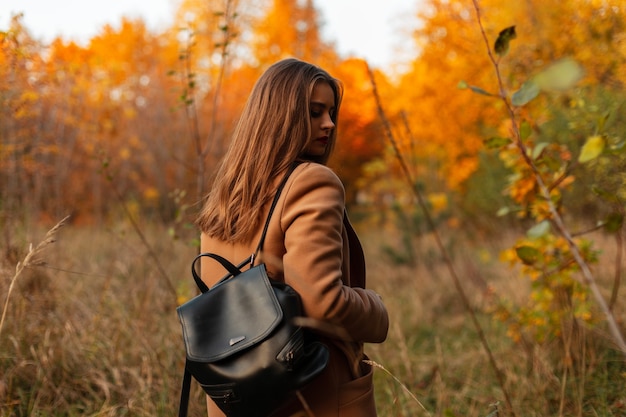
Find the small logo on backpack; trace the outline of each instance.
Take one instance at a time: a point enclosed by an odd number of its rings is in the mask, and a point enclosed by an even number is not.
[[[238,337],[232,338],[229,340],[229,344],[230,346],[234,346],[236,344],[241,342],[242,341],[246,339],[246,337],[244,336],[240,336]]]

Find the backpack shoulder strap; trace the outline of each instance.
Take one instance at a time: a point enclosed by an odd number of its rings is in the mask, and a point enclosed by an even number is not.
[[[190,372],[187,368],[187,364],[186,362],[184,372],[183,381],[181,389],[181,396],[179,406],[179,412],[178,417],[187,417],[189,401],[191,387],[191,383],[192,377]]]
[[[291,174],[299,164],[301,162],[297,161],[291,164],[279,185],[275,194],[268,213],[259,242],[253,254],[236,265],[231,264],[231,263],[218,255],[210,253],[200,253],[193,261],[191,267],[192,275],[196,284],[202,293],[203,293],[209,290],[208,286],[203,282],[196,270],[196,262],[203,257],[209,257],[214,259],[220,263],[229,273],[225,278],[238,275],[243,267],[248,264],[253,267],[255,258],[262,249],[272,214],[277,204],[282,191],[288,179]]]
[[[288,179],[291,174],[300,163],[297,161],[291,164],[281,182],[278,187],[275,195],[269,210],[259,242],[255,251],[248,259],[244,261],[245,263],[249,262],[252,267],[254,264],[254,259],[262,249],[271,218],[273,212],[277,204],[282,191]]]

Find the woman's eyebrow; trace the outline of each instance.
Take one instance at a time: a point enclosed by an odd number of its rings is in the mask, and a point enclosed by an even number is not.
[[[332,109],[336,108],[335,107],[334,105],[328,106],[327,103],[320,101],[311,101],[310,103],[311,105],[315,105],[323,107],[328,107]]]

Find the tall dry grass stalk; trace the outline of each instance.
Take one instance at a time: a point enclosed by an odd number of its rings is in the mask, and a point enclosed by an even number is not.
[[[25,268],[39,266],[40,266],[44,263],[36,257],[45,250],[44,249],[56,241],[55,237],[57,233],[66,223],[70,216],[66,216],[52,228],[47,233],[42,241],[34,248],[30,245],[29,250],[23,261],[17,263],[15,272],[10,282],[3,309],[2,316],[0,320],[0,337],[1,337],[11,295],[15,284]]]
[[[158,271],[126,221],[115,224],[92,227],[67,227],[62,230],[62,245],[50,245],[43,255],[33,255],[23,264],[42,265],[35,268],[25,267],[14,283],[0,342],[0,417],[27,416],[104,416],[166,417],[174,415],[177,408],[184,365],[184,349],[175,312],[171,308],[170,290],[162,281]],[[194,251],[185,241],[162,239],[167,233],[167,227],[151,225],[145,229],[146,239],[157,242],[153,249],[164,262],[168,275],[175,276],[181,292],[191,293],[193,289],[182,284],[192,280],[188,272],[188,260],[193,259]],[[200,417],[206,402],[200,388],[194,387],[189,416]],[[16,261],[7,258],[8,263],[0,287],[3,303]],[[18,259],[23,260],[29,245],[22,242],[23,253]],[[7,253],[7,248],[0,243],[0,254]],[[0,268],[6,259],[0,257]]]
[[[415,403],[419,405],[423,411],[425,411],[428,416],[432,415],[404,383],[392,373],[383,366],[375,361],[369,360],[364,360],[362,361],[376,368],[380,369],[393,378],[395,382],[399,384],[403,390]]]
[[[424,215],[425,220],[434,239],[438,250],[452,279],[454,286],[465,309],[470,318],[484,350],[504,396],[509,411],[513,417],[517,415],[513,406],[503,373],[495,358],[482,326],[469,300],[451,256],[443,241],[439,231],[434,221],[425,198],[423,194],[412,177],[405,159],[400,150],[383,107],[378,91],[377,84],[371,68],[367,64],[367,72],[371,82],[373,94],[381,121],[382,121],[385,134],[393,148],[397,160],[402,168],[402,172],[410,190],[415,197]]]

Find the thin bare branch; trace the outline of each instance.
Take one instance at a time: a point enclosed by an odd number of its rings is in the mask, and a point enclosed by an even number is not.
[[[620,229],[616,234],[615,238],[616,240],[616,249],[615,272],[613,286],[609,303],[609,309],[612,313],[616,304],[620,286],[621,280],[622,263],[624,247],[623,242],[623,231]]]
[[[385,114],[379,94],[376,81],[373,73],[368,64],[367,69],[373,89],[373,93],[381,121],[382,121],[385,133],[393,148],[396,158],[400,164],[405,177],[418,202],[419,205],[422,210],[427,224],[433,236],[458,293],[461,299],[463,305],[470,317],[484,349],[488,357],[491,367],[495,374],[496,378],[503,393],[511,415],[516,415],[513,408],[508,391],[506,388],[504,375],[498,366],[485,334],[472,306],[461,284],[461,281],[454,267],[451,257],[442,240],[432,217],[425,198],[413,179],[408,167],[396,141],[389,121]]]
[[[114,194],[135,232],[146,249],[156,268],[173,297],[173,304],[176,305],[177,301],[177,292],[162,264],[159,258],[135,219],[133,215],[130,211],[125,201],[123,196],[114,184],[112,176],[106,175],[108,181]],[[109,166],[105,164],[104,170]]]

